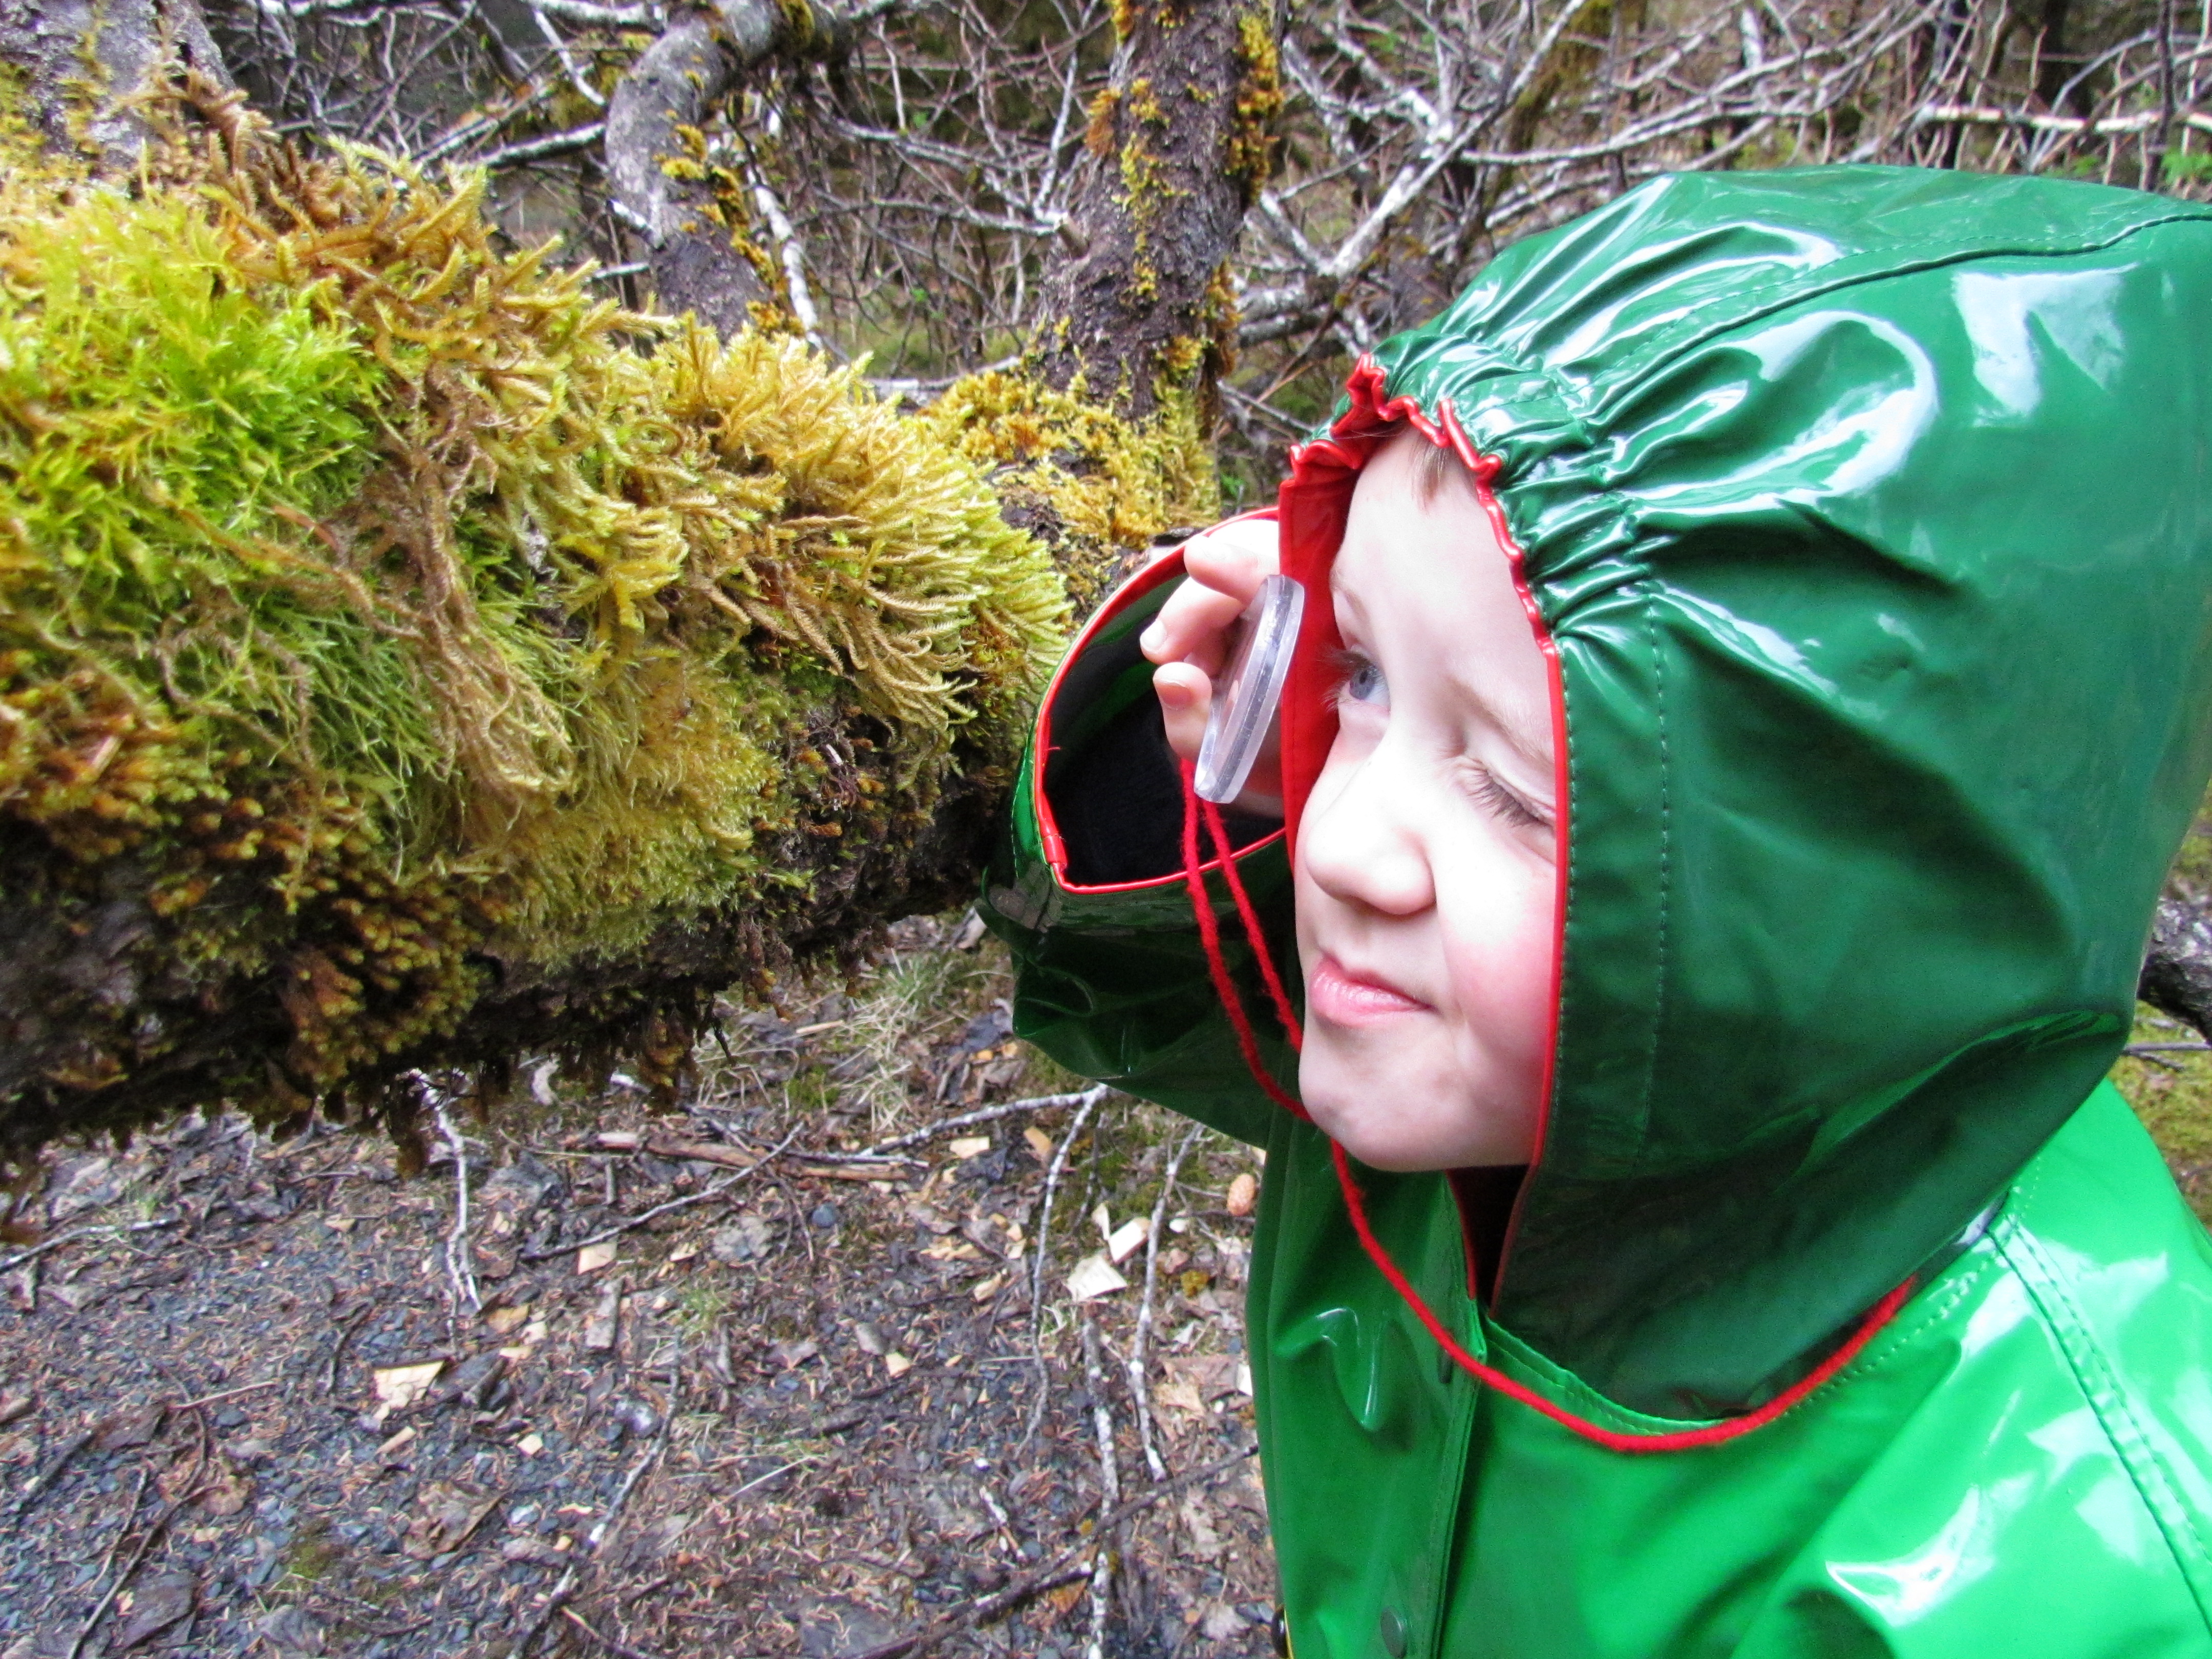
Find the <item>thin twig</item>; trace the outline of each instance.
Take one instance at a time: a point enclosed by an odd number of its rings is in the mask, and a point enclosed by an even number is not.
[[[1097,1443],[1103,1501],[1110,1506],[1119,1506],[1120,1484],[1113,1424],[1106,1397],[1099,1331],[1095,1316],[1085,1314],[1082,1328],[1086,1387],[1091,1397],[1094,1431]],[[1101,1528],[1089,1586],[1090,1631],[1085,1659],[1103,1659],[1115,1559],[1121,1550],[1121,1540]]]
[[[0,1261],[0,1273],[6,1273],[62,1245],[86,1237],[110,1234],[131,1234],[181,1224],[182,1217],[164,1217],[135,1223],[92,1226],[72,1230],[55,1236]]]
[[[1168,1471],[1154,1443],[1148,1374],[1149,1342],[1154,1316],[1159,1234],[1184,1160],[1205,1132],[1203,1126],[1194,1126],[1178,1146],[1169,1164],[1147,1228],[1142,1299],[1126,1370],[1138,1420],[1140,1443],[1150,1475],[1155,1482],[1166,1479]]]
[[[181,1497],[171,1500],[156,1516],[125,1566],[111,1583],[99,1601],[78,1631],[65,1656],[65,1659],[78,1659],[88,1639],[122,1590],[127,1586],[185,1499]]]
[[[605,124],[603,120],[559,133],[515,143],[477,159],[476,164],[494,170],[580,150],[599,142],[605,133]]]
[[[1151,1506],[1183,1488],[1219,1474],[1252,1456],[1256,1448],[1245,1449],[1152,1486],[1103,1516],[1089,1539],[1080,1539],[1006,1587],[949,1612],[918,1631],[852,1656],[850,1659],[906,1659],[923,1653],[957,1632],[996,1617],[1042,1591],[1091,1577],[1091,1567],[1067,1568],[1094,1540],[1101,1540]]]
[[[604,1516],[588,1532],[576,1562],[567,1570],[549,1596],[544,1607],[536,1613],[510,1650],[511,1659],[523,1659],[556,1614],[561,1612],[580,1582],[582,1567],[597,1554],[647,1470],[664,1451],[676,1413],[672,1401],[651,1444],[641,1455],[625,1477]]]
[[[805,1158],[825,1161],[856,1161],[884,1157],[957,1130],[1024,1113],[1038,1112],[1068,1107],[1093,1108],[1112,1091],[1109,1085],[1099,1085],[1084,1091],[1033,1097],[1001,1103],[936,1121],[922,1128],[877,1144],[860,1152],[848,1155],[831,1155],[817,1152],[805,1153]]]
[[[451,1120],[443,1095],[417,1073],[422,1090],[432,1099],[434,1120],[453,1153],[455,1170],[455,1218],[445,1241],[447,1277],[453,1291],[456,1334],[460,1305],[465,1302],[471,1312],[481,1311],[482,1301],[473,1273],[470,1226],[466,1143]]]
[[[94,1431],[87,1428],[67,1441],[18,1498],[11,1519],[19,1525],[41,1494],[51,1487],[67,1467],[94,1437]]]
[[[1111,1091],[1100,1085],[1080,1096],[1080,1104],[1049,1161],[1034,1238],[1036,1254],[1031,1270],[1031,1350],[1036,1375],[1035,1396],[1023,1443],[1025,1447],[1033,1442],[1041,1425],[1048,1399],[1050,1375],[1042,1348],[1043,1288],[1050,1250],[1050,1224],[1058,1188],[1070,1154],[1096,1109]]]
[[[779,1155],[799,1133],[796,1127],[778,1147],[698,1193],[671,1200],[584,1238],[540,1249],[521,1251],[519,1259],[526,1263],[552,1259],[621,1236],[646,1224],[661,1215],[716,1199]]]
[[[571,1607],[563,1607],[561,1610],[562,1615],[584,1632],[592,1640],[622,1659],[659,1659],[659,1656],[636,1648],[605,1635],[587,1622]]]
[[[377,1310],[380,1303],[373,1297],[342,1322],[328,1361],[325,1393],[335,1394],[337,1389],[340,1368],[345,1351],[354,1335],[363,1323]]]
[[[280,1377],[269,1379],[191,1399],[168,1407],[172,1411],[194,1410],[211,1403],[272,1388],[283,1387],[284,1379]]]

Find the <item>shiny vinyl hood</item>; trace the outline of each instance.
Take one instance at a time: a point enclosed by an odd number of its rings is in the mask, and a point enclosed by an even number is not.
[[[1717,1416],[1771,1397],[1887,1291],[1938,1256],[2087,1095],[2123,1045],[2154,899],[2212,762],[2212,212],[2197,204],[2067,182],[1884,167],[1665,178],[1504,254],[1435,322],[1390,341],[1355,380],[1329,434],[1304,447],[1282,497],[1286,568],[1324,582],[1355,475],[1400,398],[1457,426],[1497,467],[1493,485],[1558,655],[1570,785],[1561,1005],[1548,1121],[1514,1224],[1492,1314],[1502,1326],[1618,1401],[1670,1416]],[[1327,747],[1320,665],[1310,652],[1292,680],[1294,799]]]

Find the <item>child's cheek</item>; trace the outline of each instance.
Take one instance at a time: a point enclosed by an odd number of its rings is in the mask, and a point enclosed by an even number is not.
[[[1554,883],[1549,866],[1534,867],[1523,858],[1510,857],[1453,885],[1443,905],[1443,946],[1463,1040],[1482,1067],[1534,1100],[1553,1027]]]

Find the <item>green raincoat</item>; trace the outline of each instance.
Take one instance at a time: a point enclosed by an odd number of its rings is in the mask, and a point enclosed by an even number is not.
[[[1170,563],[1132,583],[1091,623],[1049,695],[986,902],[1021,966],[1017,1027],[1066,1063],[1267,1149],[1247,1311],[1265,1472],[1288,1625],[1297,1657],[2154,1656],[2212,1654],[2212,1249],[2106,1073],[2124,1041],[2152,907],[2212,763],[2212,209],[2074,183],[1884,168],[1664,179],[1501,256],[1450,310],[1362,363],[1331,430],[1299,451],[1279,505],[1285,569],[1322,592],[1358,467],[1398,419],[1480,456],[1553,659],[1564,816],[1559,1006],[1547,1115],[1527,1179],[1357,1172],[1380,1242],[1467,1351],[1600,1431],[1664,1435],[1796,1401],[1748,1433],[1686,1450],[1614,1449],[1477,1382],[1449,1360],[1356,1241],[1320,1132],[1267,1102],[1237,1057],[1173,856],[1139,871],[1057,809],[1061,799],[1150,800],[1157,784],[1096,787],[1151,697],[1134,636],[1179,577]],[[1327,603],[1312,604],[1284,715],[1290,825],[1238,854],[1278,962],[1292,964],[1287,846],[1331,732],[1322,684]],[[1218,879],[1225,951],[1277,1077],[1296,1079]],[[1899,1285],[1911,1297],[1832,1376],[1817,1374]]]

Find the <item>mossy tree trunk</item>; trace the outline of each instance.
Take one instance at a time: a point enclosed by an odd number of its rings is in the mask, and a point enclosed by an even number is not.
[[[1140,421],[1175,396],[1194,393],[1209,426],[1219,380],[1232,362],[1237,320],[1228,269],[1245,216],[1273,166],[1275,118],[1282,106],[1273,0],[1124,0],[1115,8],[1118,43],[1110,83],[1091,105],[1086,143],[1091,157],[1064,234],[1068,251],[1048,281],[1055,320],[1042,343],[1042,375],[1060,391],[1080,383],[1089,396]]]
[[[741,241],[742,230],[753,211],[736,198],[747,190],[746,181],[723,174],[700,152],[699,136],[714,110],[746,73],[769,63],[833,62],[843,55],[857,21],[888,8],[889,0],[874,0],[852,9],[801,0],[725,0],[720,6],[679,7],[658,40],[641,55],[609,99],[604,141],[608,180],[617,214],[644,242],[652,289],[663,309],[690,313],[725,334],[752,323],[758,306],[774,303],[775,283],[766,253]]]
[[[144,120],[127,100],[172,62],[189,67],[213,83],[228,84],[222,61],[196,0],[0,0],[0,60],[23,77],[30,118],[49,147],[90,149],[112,167],[125,167],[136,156],[148,135]]]

